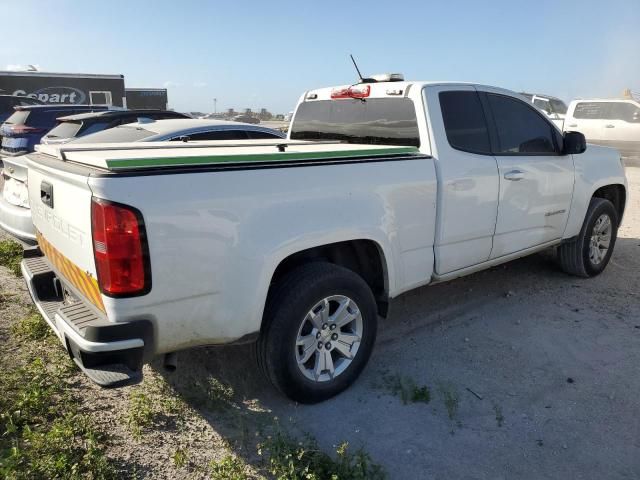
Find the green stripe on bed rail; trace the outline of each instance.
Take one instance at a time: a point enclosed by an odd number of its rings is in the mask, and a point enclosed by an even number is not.
[[[127,159],[114,159],[106,160],[107,168],[112,169],[144,167],[182,166],[216,164],[221,163],[237,163],[268,162],[325,159],[335,159],[361,157],[380,155],[399,154],[418,153],[418,147],[399,147],[397,148],[372,149],[344,151],[312,152],[270,153],[242,155],[222,155],[175,157],[162,157]]]

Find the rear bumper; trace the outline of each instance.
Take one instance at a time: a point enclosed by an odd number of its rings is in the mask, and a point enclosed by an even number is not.
[[[151,322],[144,320],[118,323],[110,322],[89,303],[81,300],[73,303],[65,302],[63,294],[64,281],[56,275],[39,249],[35,247],[26,250],[21,265],[21,269],[31,295],[38,310],[53,330],[75,363],[93,380],[102,386],[115,387],[139,382],[142,378],[142,365],[152,357],[153,329]]]
[[[31,212],[29,208],[20,207],[9,203],[2,197],[0,189],[0,227],[11,235],[24,242],[33,245],[36,241],[36,235],[35,228],[32,221]]]

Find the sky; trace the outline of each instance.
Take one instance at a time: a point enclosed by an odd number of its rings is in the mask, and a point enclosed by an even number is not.
[[[43,71],[85,73],[124,74],[126,87],[168,87],[169,105],[176,110],[211,112],[217,97],[217,111],[232,107],[237,110],[266,108],[276,114],[292,111],[300,95],[309,89],[355,82],[356,75],[348,55],[353,53],[364,75],[386,72],[402,72],[407,80],[447,80],[468,81],[557,96],[567,101],[575,98],[619,96],[626,87],[640,93],[640,0],[547,0],[437,1],[420,0],[394,1],[266,1],[64,0],[0,0],[3,40],[0,45],[0,69],[32,64]]]

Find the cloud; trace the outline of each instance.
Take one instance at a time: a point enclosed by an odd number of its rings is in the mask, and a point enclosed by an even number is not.
[[[203,88],[208,86],[209,85],[205,82],[197,81],[198,82],[194,82],[193,85],[194,88]]]
[[[179,83],[175,82],[168,80],[170,81],[166,81],[163,83],[163,87],[166,88],[180,87],[181,86]]]
[[[9,71],[36,71],[40,70],[40,68],[38,64],[32,65],[9,64],[7,65],[6,66],[6,70]]]

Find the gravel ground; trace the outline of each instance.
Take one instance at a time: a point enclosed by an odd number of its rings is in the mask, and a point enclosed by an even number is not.
[[[336,398],[314,406],[298,406],[275,393],[256,371],[250,347],[206,348],[181,353],[177,372],[165,373],[158,362],[146,367],[146,383],[164,378],[193,409],[179,428],[158,428],[139,441],[133,440],[122,423],[133,387],[117,390],[101,390],[78,375],[78,387],[86,390],[86,406],[114,437],[111,456],[136,467],[141,476],[152,478],[182,478],[198,476],[191,468],[176,468],[169,459],[177,447],[186,449],[193,465],[221,456],[228,447],[250,462],[256,462],[255,446],[259,433],[275,422],[296,433],[310,433],[328,451],[346,439],[353,447],[363,447],[394,479],[433,478],[501,479],[506,478],[591,478],[595,479],[640,478],[640,212],[640,168],[627,167],[630,195],[626,214],[611,263],[602,275],[593,279],[580,279],[561,274],[549,254],[540,254],[458,280],[408,293],[393,302],[390,318],[381,323],[377,344],[369,366],[354,386]],[[224,408],[207,406],[194,395],[194,384],[214,378],[234,388],[234,398]],[[430,388],[431,402],[405,403],[393,392],[394,378]],[[17,292],[17,302],[28,302],[24,286],[0,271],[0,292]],[[23,307],[16,306],[17,311],[5,310],[4,318],[17,316]]]

